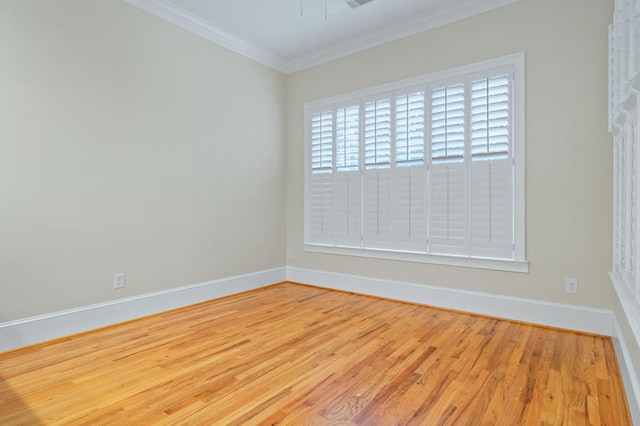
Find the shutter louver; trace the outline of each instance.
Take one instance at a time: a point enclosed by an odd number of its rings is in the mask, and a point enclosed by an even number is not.
[[[336,113],[336,163],[335,186],[335,223],[336,237],[335,241],[336,245],[359,246],[361,239],[361,176],[359,170],[359,148],[360,140],[359,135],[360,124],[359,105],[343,108],[339,108]]]
[[[460,84],[436,89],[432,91],[431,132],[431,149],[432,163],[437,164],[458,162],[462,162],[464,158],[464,85]]]
[[[324,244],[332,244],[335,238],[333,219],[334,198],[333,165],[333,112],[329,111],[313,114],[311,124],[311,160],[312,166],[311,170],[310,225],[310,236],[313,241]]]
[[[629,273],[626,280],[631,283],[635,283],[636,271],[636,258],[637,254],[636,250],[637,216],[636,212],[637,208],[637,149],[635,124],[633,124],[630,129],[630,159],[629,159],[631,171],[631,176],[629,188],[630,209],[629,214]]]
[[[442,164],[432,167],[431,174],[431,189],[430,194],[431,220],[430,224],[431,234],[430,245],[432,253],[453,254],[465,254],[465,211],[465,171],[462,164]]]
[[[472,169],[471,188],[471,255],[480,257],[497,258],[513,258],[512,218],[511,187],[511,164],[506,160],[473,163]]]
[[[627,177],[626,158],[625,154],[626,148],[626,135],[622,135],[621,139],[619,168],[620,174],[620,184],[619,197],[620,201],[619,206],[619,221],[618,223],[620,231],[619,240],[619,256],[620,276],[623,277],[626,270],[626,264],[627,252],[626,248],[627,228],[626,214],[627,210],[627,198],[626,194],[627,188]]]
[[[375,169],[366,171],[364,175],[363,190],[363,246],[373,248],[390,248],[392,239],[392,229],[391,214],[392,210],[391,195],[391,174],[390,169]]]
[[[491,160],[508,158],[510,143],[510,124],[509,111],[510,107],[509,92],[509,77],[507,75],[473,81],[471,86],[471,147],[473,160]]]
[[[339,171],[357,170],[359,165],[359,129],[360,125],[359,116],[359,106],[351,106],[353,107],[342,108],[338,109],[336,115],[336,169]]]
[[[426,219],[425,202],[426,192],[424,171],[425,107],[425,98],[424,91],[415,92],[395,97],[395,166],[393,178],[394,234],[394,248],[411,251],[426,251]]]
[[[471,195],[471,210],[470,214],[471,236],[471,256],[512,259],[514,255],[513,246],[513,224],[512,165],[510,161],[511,132],[510,125],[510,77],[506,75],[473,80],[471,86]]]
[[[395,247],[402,250],[415,251],[426,251],[426,223],[425,200],[425,178],[423,166],[413,166],[411,167],[400,167],[395,170],[394,179],[394,219],[395,227],[394,231],[395,239]]]
[[[315,242],[325,244],[332,244],[334,239],[333,212],[334,202],[333,183],[333,175],[330,173],[318,173],[311,176],[311,223],[310,236]]]
[[[396,97],[396,166],[399,167],[424,164],[424,91]]]
[[[430,247],[432,253],[453,254],[465,254],[466,217],[464,152],[465,136],[465,107],[464,84],[457,84],[431,90],[431,152],[430,197],[431,216],[430,225]]]
[[[391,100],[387,98],[365,103],[364,111],[364,158],[365,168],[363,176],[363,246],[371,248],[391,248],[392,230],[391,214],[392,210],[391,197]]]
[[[383,99],[366,103],[364,115],[364,162],[367,169],[390,167],[391,159],[391,103],[390,99]]]
[[[312,156],[311,154],[312,168],[312,173],[326,173],[332,171],[333,153],[333,114],[330,110],[326,112],[319,113],[312,115],[312,124],[311,129],[312,135],[311,140]]]
[[[343,172],[338,172],[335,177],[335,218],[336,244],[346,246],[360,246],[361,238],[361,174],[357,171],[347,171]]]

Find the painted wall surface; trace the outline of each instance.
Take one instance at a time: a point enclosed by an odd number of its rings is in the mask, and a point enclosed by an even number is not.
[[[612,222],[612,139],[607,128],[607,85],[608,25],[612,18],[613,0],[523,0],[518,3],[293,74],[287,79],[287,243],[293,252],[291,266],[542,300],[611,309],[613,305],[613,290],[607,273],[611,266]],[[530,266],[527,274],[303,252],[304,103],[390,82],[506,55],[521,51],[526,53],[526,252]],[[579,295],[564,293],[565,277],[579,278]]]
[[[0,254],[0,322],[221,278],[283,266],[285,249],[285,76],[117,0],[0,1]],[[113,273],[126,272],[126,289],[113,290]]]

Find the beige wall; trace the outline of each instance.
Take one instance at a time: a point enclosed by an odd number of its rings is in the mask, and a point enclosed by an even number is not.
[[[283,266],[285,249],[284,135],[285,76],[130,6],[119,0],[0,0],[0,316],[0,322],[225,277]],[[113,273],[126,272],[126,289],[113,290]]]
[[[282,266],[285,243],[294,250],[289,265],[294,266],[598,307],[613,308],[613,295],[609,279],[611,243],[611,137],[607,131],[607,27],[612,15],[612,0],[523,0],[510,6],[300,72],[287,77],[116,0],[62,0],[54,1],[0,1],[0,240],[0,284],[0,322],[233,275]],[[303,102],[520,51],[526,52],[527,252],[531,272],[523,274],[317,254],[303,253]],[[571,297],[563,292],[564,277],[580,278],[580,295]],[[127,272],[127,289],[112,290],[112,275],[117,272]]]
[[[293,74],[288,79],[287,118],[287,244],[293,251],[292,266],[536,299],[612,309],[613,291],[607,272],[611,264],[612,216],[612,139],[607,129],[607,28],[612,16],[613,0],[523,0],[515,4],[456,23]],[[526,52],[526,247],[531,272],[525,274],[310,253],[303,252],[303,106],[305,102],[520,51]],[[579,277],[579,294],[575,296],[564,294],[564,277]]]

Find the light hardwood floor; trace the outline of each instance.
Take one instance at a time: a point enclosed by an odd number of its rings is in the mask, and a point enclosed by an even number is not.
[[[610,338],[551,329],[286,283],[0,355],[0,424],[251,424],[430,425],[449,424],[472,425],[631,425],[631,421]]]

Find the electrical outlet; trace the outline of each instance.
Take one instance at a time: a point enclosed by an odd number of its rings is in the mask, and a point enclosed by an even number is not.
[[[566,278],[565,283],[565,292],[571,294],[577,294],[578,292],[578,279],[576,278]]]
[[[114,274],[114,279],[113,283],[114,289],[120,289],[125,287],[125,274],[123,273],[117,273],[119,274]]]

